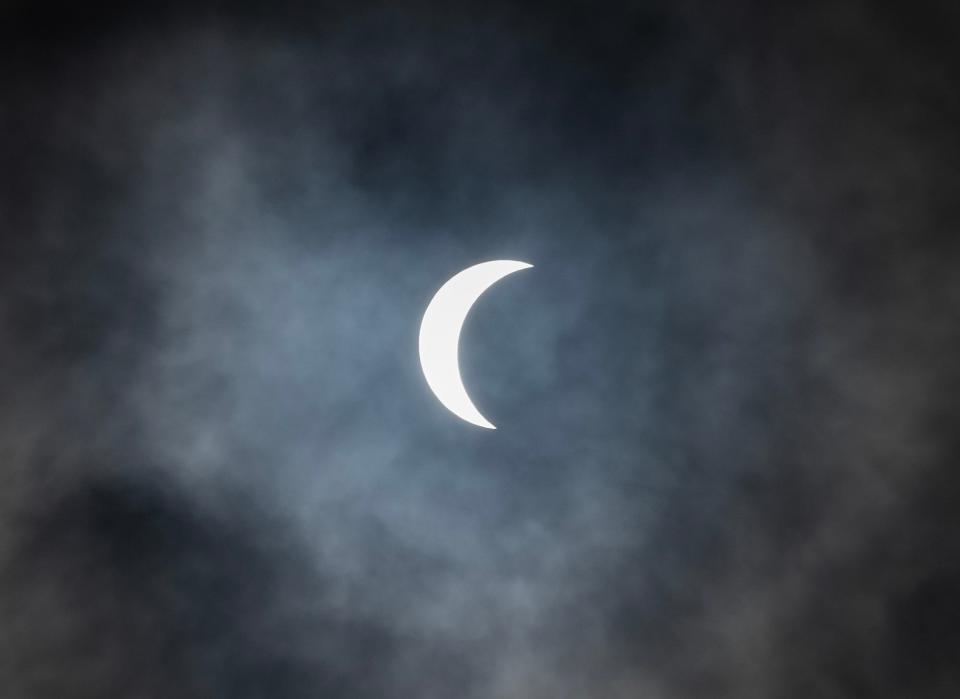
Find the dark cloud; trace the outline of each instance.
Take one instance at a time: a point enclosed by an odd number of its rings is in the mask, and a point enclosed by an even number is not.
[[[9,697],[603,697],[954,697],[958,690],[957,515],[958,249],[957,11],[947,3],[894,4],[847,1],[782,8],[685,2],[555,8],[370,4],[343,9],[295,2],[84,7],[66,14],[25,2],[3,10],[0,74],[0,334],[0,447],[5,485],[0,502],[0,684]],[[465,380],[496,433],[461,424],[431,397],[417,365],[417,328],[423,309],[440,282],[471,263],[500,258],[530,260],[536,267],[491,289],[466,323],[461,358]]]

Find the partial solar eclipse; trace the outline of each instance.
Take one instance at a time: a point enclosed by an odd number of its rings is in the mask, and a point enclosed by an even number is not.
[[[462,419],[477,426],[489,429],[497,429],[476,408],[465,389],[459,369],[459,340],[463,324],[472,306],[487,289],[505,276],[533,266],[524,262],[508,260],[495,260],[474,265],[453,276],[437,291],[427,307],[421,324],[419,338],[419,352],[422,369],[428,385],[441,403],[449,410]]]

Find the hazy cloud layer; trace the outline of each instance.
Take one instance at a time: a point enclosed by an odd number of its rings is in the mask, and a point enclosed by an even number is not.
[[[954,697],[960,689],[960,551],[957,473],[960,148],[955,37],[960,18],[950,4],[814,3],[794,10],[688,2],[558,10],[365,6],[345,11],[281,2],[262,7],[134,9],[107,6],[69,17],[26,5],[5,10],[0,78],[0,454],[5,485],[0,502],[0,688],[11,699],[69,697],[629,698]],[[475,308],[465,328],[460,358],[467,386],[498,431],[478,430],[448,414],[426,389],[415,352],[420,315],[438,285],[466,265],[497,258],[529,260],[536,268],[496,285]]]

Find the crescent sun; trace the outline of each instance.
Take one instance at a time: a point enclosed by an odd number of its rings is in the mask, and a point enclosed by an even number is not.
[[[507,275],[534,266],[525,262],[509,260],[494,260],[474,265],[453,276],[437,291],[427,307],[422,320],[419,335],[419,356],[425,378],[433,393],[446,408],[465,421],[484,428],[497,429],[477,409],[466,391],[460,374],[458,356],[459,340],[463,324],[470,310],[479,297],[492,285]]]

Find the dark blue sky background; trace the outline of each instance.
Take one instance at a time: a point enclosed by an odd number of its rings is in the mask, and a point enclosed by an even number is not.
[[[359,4],[277,3],[7,4],[0,14],[0,694],[11,699],[154,697],[417,699],[954,698],[960,690],[960,552],[957,462],[960,178],[959,13],[952,3],[818,2],[772,9],[768,3],[642,2],[621,5]],[[474,308],[464,329],[460,362],[470,394],[499,430],[478,430],[447,413],[427,390],[417,360],[418,322],[435,289],[460,268],[497,258],[529,260],[536,268],[494,286]]]

